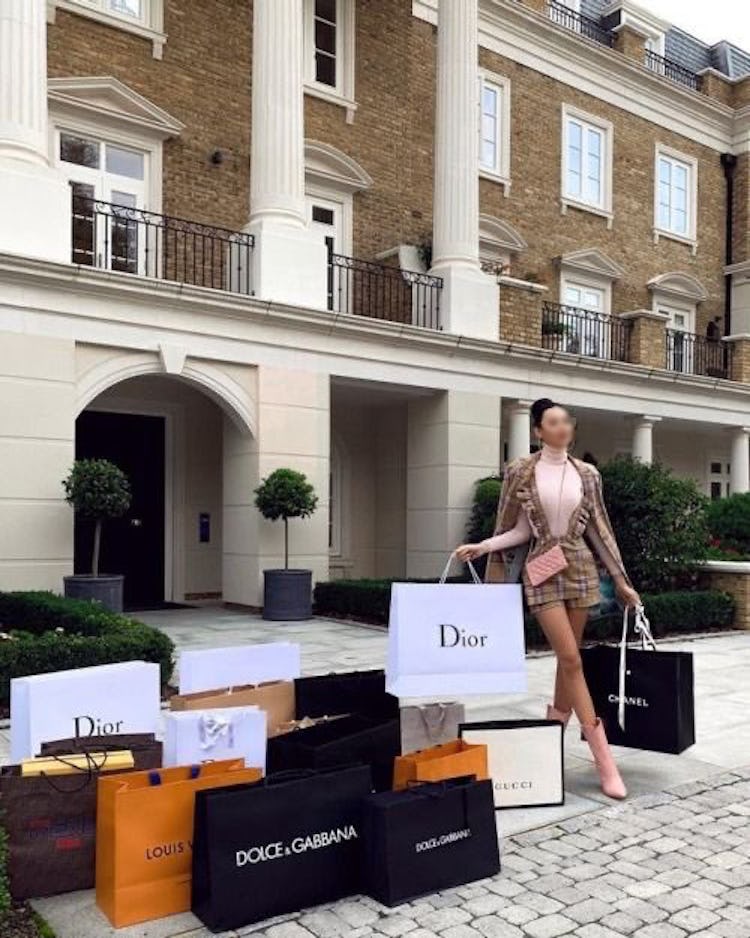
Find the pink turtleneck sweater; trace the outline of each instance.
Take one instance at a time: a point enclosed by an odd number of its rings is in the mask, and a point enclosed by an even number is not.
[[[540,458],[536,462],[534,473],[537,490],[551,532],[554,537],[562,537],[567,531],[571,516],[581,499],[583,492],[580,474],[568,459],[567,451],[543,444]],[[532,532],[526,512],[520,509],[515,527],[500,534],[484,539],[481,543],[487,552],[514,547],[531,540]],[[588,533],[612,576],[621,572],[614,559],[604,545],[593,526]]]

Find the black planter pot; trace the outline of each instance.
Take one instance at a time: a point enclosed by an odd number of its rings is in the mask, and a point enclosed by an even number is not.
[[[124,575],[72,575],[63,577],[64,587],[64,595],[69,598],[88,600],[97,600],[106,608],[113,612],[119,613],[123,612],[123,597]]]
[[[312,615],[312,571],[308,569],[280,569],[264,569],[264,587],[263,618],[273,620],[293,620],[310,619]]]

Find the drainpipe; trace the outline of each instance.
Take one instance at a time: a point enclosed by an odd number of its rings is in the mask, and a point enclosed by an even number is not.
[[[720,158],[726,181],[725,245],[725,264],[729,267],[733,262],[733,249],[732,245],[734,222],[733,204],[734,200],[734,174],[737,162],[737,156],[731,153],[722,153]],[[724,324],[724,336],[731,335],[731,275],[725,274]]]

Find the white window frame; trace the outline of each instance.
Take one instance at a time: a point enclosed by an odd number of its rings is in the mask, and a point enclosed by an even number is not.
[[[57,9],[87,17],[110,26],[132,33],[151,41],[153,58],[161,59],[167,37],[164,31],[164,0],[141,0],[143,7],[143,15],[137,18],[115,12],[110,9],[108,0],[47,0],[47,22],[55,23],[55,14]]]
[[[349,0],[336,0],[336,87],[316,81],[315,76],[314,19],[314,0],[304,0],[303,44],[304,54],[303,78],[304,82],[304,93],[346,108],[346,123],[352,123],[358,105],[354,99],[355,83],[355,4]]]
[[[695,303],[688,300],[677,300],[673,298],[661,299],[655,290],[653,305],[654,311],[665,315],[669,317],[665,324],[665,328],[673,332],[683,332],[691,337],[679,351],[675,342],[670,352],[669,341],[667,336],[667,354],[672,358],[667,368],[671,371],[692,374],[696,350],[694,337],[696,328],[697,309]],[[687,324],[683,329],[674,324],[674,314],[685,315],[687,318]],[[677,368],[678,358],[681,366]]]
[[[592,274],[587,274],[578,270],[562,268],[560,274],[559,290],[560,304],[564,306],[570,305],[565,302],[566,288],[571,287],[583,289],[595,290],[603,294],[603,302],[601,310],[592,310],[602,316],[610,317],[612,304],[612,283],[609,279]],[[607,341],[609,334],[606,323],[602,322],[597,344],[598,348],[598,355],[586,350],[575,353],[587,358],[598,359],[608,358],[607,351]],[[597,330],[589,327],[584,329],[586,339],[590,342],[593,335],[596,340]],[[565,351],[565,341],[563,341],[563,351]],[[584,310],[588,307],[576,307]]]
[[[711,487],[712,483],[717,482],[722,486],[722,498],[730,494],[731,464],[729,459],[725,457],[721,457],[717,454],[707,456],[706,467],[706,471],[705,494],[711,499]],[[719,473],[712,472],[711,467],[713,463],[718,463],[722,468]]]
[[[613,218],[613,147],[614,130],[612,122],[564,103],[562,107],[561,134],[561,213],[566,214],[569,206],[607,218],[607,228],[612,228]],[[567,194],[568,162],[567,128],[570,120],[577,121],[586,129],[591,128],[602,133],[603,154],[602,159],[602,198],[600,203],[594,203]]]
[[[692,254],[695,255],[697,251],[698,160],[694,157],[658,143],[655,147],[653,186],[653,225],[654,243],[658,243],[661,238],[665,238],[689,245],[692,249]],[[686,235],[661,227],[659,216],[659,196],[660,162],[662,158],[675,162],[684,164],[688,169],[688,208],[687,206],[688,231]]]
[[[511,161],[511,81],[506,77],[485,69],[480,69],[478,73],[478,102],[479,176],[502,185],[506,197],[510,194],[511,180],[510,171]],[[485,86],[492,88],[498,92],[498,102],[497,117],[499,124],[496,146],[496,158],[494,167],[487,167],[481,163],[482,137],[482,99]]]

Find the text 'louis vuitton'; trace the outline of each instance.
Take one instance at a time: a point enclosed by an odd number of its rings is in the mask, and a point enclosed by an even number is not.
[[[315,850],[331,846],[359,837],[353,824],[346,827],[319,832],[302,837],[296,837],[288,845],[281,841],[250,847],[244,850],[236,850],[236,866],[241,867],[247,864],[252,864],[277,859],[294,854],[302,854],[309,850]]]

